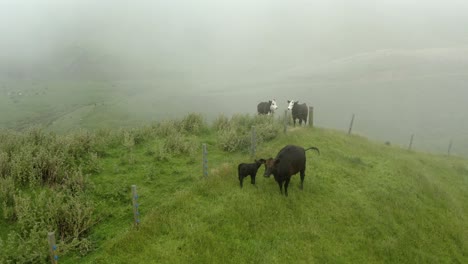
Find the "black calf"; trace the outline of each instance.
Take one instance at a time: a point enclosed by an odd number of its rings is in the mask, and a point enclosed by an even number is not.
[[[258,159],[260,160],[255,160],[255,163],[242,163],[238,165],[238,175],[240,183],[240,186],[242,189],[243,185],[243,179],[248,176],[251,176],[251,184],[255,184],[255,178],[258,170],[261,165],[265,163],[265,159]]]

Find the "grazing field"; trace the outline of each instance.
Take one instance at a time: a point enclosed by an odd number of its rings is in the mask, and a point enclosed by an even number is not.
[[[441,156],[409,151],[329,129],[297,127],[283,134],[280,122],[270,117],[252,117],[248,115],[236,115],[231,118],[220,116],[211,124],[207,124],[200,115],[192,114],[181,119],[165,121],[134,129],[104,130],[59,136],[38,131],[8,134],[1,137],[21,139],[8,141],[51,145],[59,160],[55,174],[47,170],[36,171],[36,152],[20,151],[29,158],[22,165],[31,168],[20,170],[14,157],[16,150],[3,144],[9,152],[2,154],[1,180],[11,187],[2,189],[2,199],[9,198],[3,207],[0,233],[2,253],[0,262],[47,262],[46,232],[52,229],[58,231],[60,263],[348,263],[466,263],[468,259],[468,161],[462,158]],[[299,189],[299,175],[292,176],[288,197],[282,196],[274,179],[262,177],[264,167],[259,168],[256,187],[251,185],[249,179],[244,180],[244,187],[240,189],[236,168],[239,163],[253,161],[249,154],[250,125],[256,125],[258,135],[257,158],[272,158],[286,144],[319,147],[321,155],[307,151],[307,167],[303,191]],[[133,226],[130,187],[133,183],[138,186],[141,221],[139,228]],[[203,179],[201,164],[201,143],[208,144],[209,177]],[[58,221],[47,218],[47,213],[59,217],[66,209],[83,212]],[[47,211],[48,197],[62,197],[61,204],[52,206],[54,214]],[[26,203],[33,197],[40,197],[36,203]],[[78,171],[68,176],[67,169]],[[23,216],[28,207],[30,217]],[[43,160],[54,160],[53,155]]]

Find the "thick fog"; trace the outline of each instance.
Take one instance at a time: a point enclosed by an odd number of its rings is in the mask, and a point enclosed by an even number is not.
[[[60,81],[64,93],[82,81],[89,89],[90,83],[109,86],[108,94],[94,100],[118,102],[113,107],[94,114],[95,118],[113,110],[139,120],[154,120],[180,116],[189,112],[199,112],[211,119],[221,113],[255,113],[257,103],[276,98],[280,105],[279,114],[283,114],[287,99],[296,99],[315,107],[316,125],[346,130],[352,114],[356,114],[355,131],[372,138],[405,145],[412,134],[416,134],[415,145],[424,150],[444,151],[451,138],[459,153],[468,153],[468,110],[466,100],[468,93],[468,0],[359,0],[353,1],[337,0],[297,1],[263,0],[135,1],[109,0],[0,0],[0,87],[4,92],[0,96],[11,94],[12,87],[25,90],[28,85],[47,87]],[[19,111],[19,103],[8,106],[6,110]],[[45,99],[44,104],[59,103]]]

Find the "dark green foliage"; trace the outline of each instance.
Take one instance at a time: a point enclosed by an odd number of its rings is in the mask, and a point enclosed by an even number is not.
[[[52,133],[45,132],[39,128],[33,128],[21,133],[5,132],[0,134],[1,140],[0,146],[0,194],[2,218],[13,226],[6,238],[2,243],[7,245],[6,253],[0,255],[0,263],[40,263],[45,261],[47,253],[47,248],[44,244],[45,235],[50,231],[56,231],[58,235],[58,242],[63,244],[62,250],[73,249],[83,250],[83,246],[86,240],[87,233],[96,221],[93,202],[86,199],[84,193],[89,187],[87,173],[100,171],[100,167],[96,152],[96,138],[94,134],[83,131],[64,136],[58,136]]]

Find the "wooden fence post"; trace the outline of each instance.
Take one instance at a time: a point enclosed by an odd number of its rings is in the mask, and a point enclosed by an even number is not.
[[[57,247],[56,245],[55,232],[49,232],[48,235],[48,239],[49,249],[50,259],[52,264],[57,264],[58,262]]]
[[[412,146],[414,137],[414,134],[412,134],[410,140],[409,147],[408,145],[408,150],[412,150]]]
[[[349,128],[348,133],[349,134],[351,134],[354,120],[355,116],[355,114],[353,114],[352,117]]]
[[[203,173],[204,177],[207,177],[208,175],[208,168],[207,151],[207,147],[205,143],[203,143],[202,146],[202,151],[203,169]]]
[[[313,107],[309,107],[309,114],[308,123],[310,127],[313,127],[313,119],[314,121],[313,117],[314,113],[313,109],[314,109]]]
[[[140,215],[139,210],[138,197],[139,199],[137,192],[136,185],[132,185],[131,187],[132,191],[132,200],[134,219],[134,223],[138,228],[140,221],[139,217]]]
[[[288,110],[286,109],[284,113],[284,133],[288,132],[287,131],[288,115]]]
[[[453,143],[451,138],[449,143],[447,155],[450,156],[452,147],[452,143]]]
[[[256,133],[255,126],[252,126],[251,144],[251,154],[252,158],[255,158],[256,154]]]

